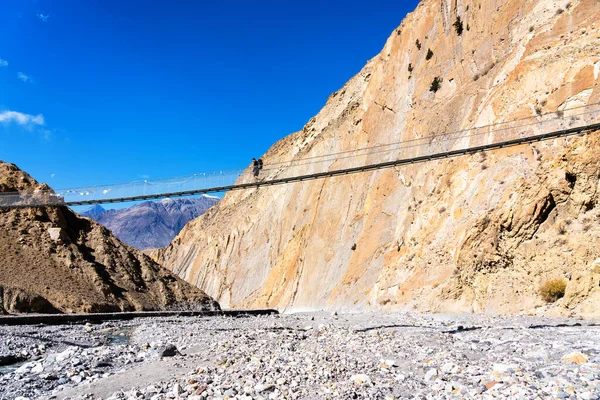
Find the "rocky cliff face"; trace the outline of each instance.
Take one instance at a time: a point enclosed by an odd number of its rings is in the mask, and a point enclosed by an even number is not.
[[[80,217],[66,207],[49,207],[11,210],[0,209],[0,312],[100,312],[107,311],[156,310],[174,308],[211,309],[219,306],[204,293],[158,265],[146,256],[119,241],[105,228],[89,219]],[[0,192],[29,191],[49,188],[38,183],[14,165],[0,162]]]
[[[218,202],[219,198],[208,196],[201,196],[197,198],[167,199],[156,202],[144,202],[128,208],[116,210],[105,210],[99,206],[95,206],[81,214],[91,218],[108,228],[114,235],[127,244],[141,250],[154,249],[168,245],[187,223],[196,218]]]
[[[507,313],[530,312],[600,316],[600,263],[598,198],[600,135],[594,132],[581,137],[564,138],[473,155],[379,171],[227,194],[218,205],[186,226],[169,247],[153,254],[162,264],[224,303],[233,307],[266,306],[287,309],[339,308],[344,309],[387,309],[411,307],[433,311]],[[419,152],[409,144],[427,136],[528,117],[541,120],[541,115],[599,102],[600,40],[600,3],[596,0],[555,1],[547,0],[424,0],[390,37],[381,53],[330,99],[319,114],[300,131],[276,143],[264,157],[267,178],[372,163],[390,155],[373,153],[345,160],[348,151],[400,141],[406,144],[395,157],[408,157]],[[568,280],[565,298],[547,306],[537,293],[541,283],[554,277]],[[461,142],[476,145],[503,134],[489,128]],[[533,125],[523,129],[536,133],[544,128]]]

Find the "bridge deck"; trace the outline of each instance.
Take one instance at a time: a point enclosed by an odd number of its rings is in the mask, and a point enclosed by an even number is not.
[[[258,188],[333,177],[437,160],[491,150],[600,130],[600,103],[563,111],[459,131],[430,136],[420,137],[402,142],[385,144],[281,162],[270,163],[261,173],[262,179],[256,181],[249,175],[249,171],[242,169],[152,181],[141,181],[119,184],[72,189],[56,192],[38,192],[0,193],[0,208],[23,208],[47,206],[76,206],[137,201],[206,194]]]
[[[575,128],[495,143],[447,152],[436,153],[429,155],[372,164],[362,166],[309,174],[278,179],[231,185],[187,191],[168,193],[159,195],[137,196],[94,201],[79,201],[65,202],[64,205],[70,206],[135,201],[197,195],[202,194],[216,193],[233,190],[239,190],[292,183],[371,171],[405,165],[425,162],[470,154],[529,143],[600,130],[600,123],[581,127]]]

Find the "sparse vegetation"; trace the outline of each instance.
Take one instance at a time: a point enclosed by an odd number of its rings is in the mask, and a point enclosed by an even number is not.
[[[408,68],[408,72],[411,73],[412,73],[414,69],[411,63],[409,63]]]
[[[477,73],[474,75],[473,80],[476,81],[485,76],[495,67],[495,63],[493,62],[487,66],[481,73]]]
[[[426,60],[430,60],[433,56],[434,54],[432,50],[430,49],[429,48],[426,56]]]
[[[566,284],[565,280],[561,279],[555,279],[544,282],[541,286],[539,293],[543,300],[547,302],[547,303],[551,303],[556,301],[564,296],[566,288]]]
[[[416,46],[418,50],[421,50],[422,45],[421,44],[418,38],[415,43]]]
[[[534,32],[535,28],[533,25],[529,27],[529,31],[530,33]]]
[[[565,172],[565,179],[568,183],[569,187],[572,189],[575,185],[577,181],[577,175],[569,171]]]
[[[430,86],[430,91],[435,93],[440,89],[442,81],[442,78],[438,77],[435,77]]]
[[[559,235],[565,235],[567,233],[567,229],[565,224],[564,223],[560,223],[558,226],[558,231]]]
[[[541,116],[543,112],[542,108],[539,104],[535,106],[535,111],[537,115]]]
[[[356,250],[357,246],[356,243],[354,243],[351,248],[352,251]]]
[[[463,32],[463,23],[461,20],[460,16],[457,16],[457,18],[453,25],[455,28],[456,32],[458,36],[461,36]]]
[[[556,13],[558,15],[562,15],[560,14],[564,13],[564,9],[560,8],[559,8]]]

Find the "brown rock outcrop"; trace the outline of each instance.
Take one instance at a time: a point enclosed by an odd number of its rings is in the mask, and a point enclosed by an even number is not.
[[[186,226],[171,245],[153,254],[159,262],[226,305],[241,307],[384,309],[411,307],[431,311],[509,313],[528,312],[599,317],[600,212],[598,205],[600,134],[591,133],[582,137],[563,138],[463,157],[360,174],[227,194],[215,208]],[[301,130],[277,142],[264,157],[267,178],[332,170],[349,165],[343,154],[358,148],[418,139],[427,136],[530,117],[600,102],[600,3],[595,0],[558,1],[494,0],[423,0],[390,37],[381,53],[367,63],[363,70],[330,98],[320,113]],[[568,279],[565,297],[552,305],[545,305],[537,293],[541,282],[555,278]],[[376,162],[384,156],[372,153],[350,159],[353,166]],[[474,145],[503,133],[490,130],[465,140]],[[414,155],[417,150],[407,146],[397,151],[400,158]],[[525,128],[538,134],[538,125]]]
[[[160,310],[172,307],[179,308],[212,309],[219,306],[204,293],[155,263],[148,257],[119,241],[105,228],[89,219],[80,217],[67,207],[49,207],[22,209],[0,209],[0,312],[98,312],[144,310]],[[0,162],[0,192],[30,191],[49,188],[45,185],[41,185],[14,165]]]

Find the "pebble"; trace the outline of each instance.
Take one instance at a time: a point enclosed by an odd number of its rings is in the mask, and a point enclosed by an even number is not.
[[[431,381],[437,379],[438,373],[437,369],[431,369],[427,371],[424,376],[425,381]]]
[[[355,374],[357,375],[352,375],[350,379],[354,382],[360,385],[366,384],[371,382],[371,380],[368,375],[364,374]]]
[[[579,352],[572,352],[574,353],[567,354],[562,357],[562,361],[566,364],[576,364],[580,365],[585,363],[588,362],[588,358],[586,355]]]

